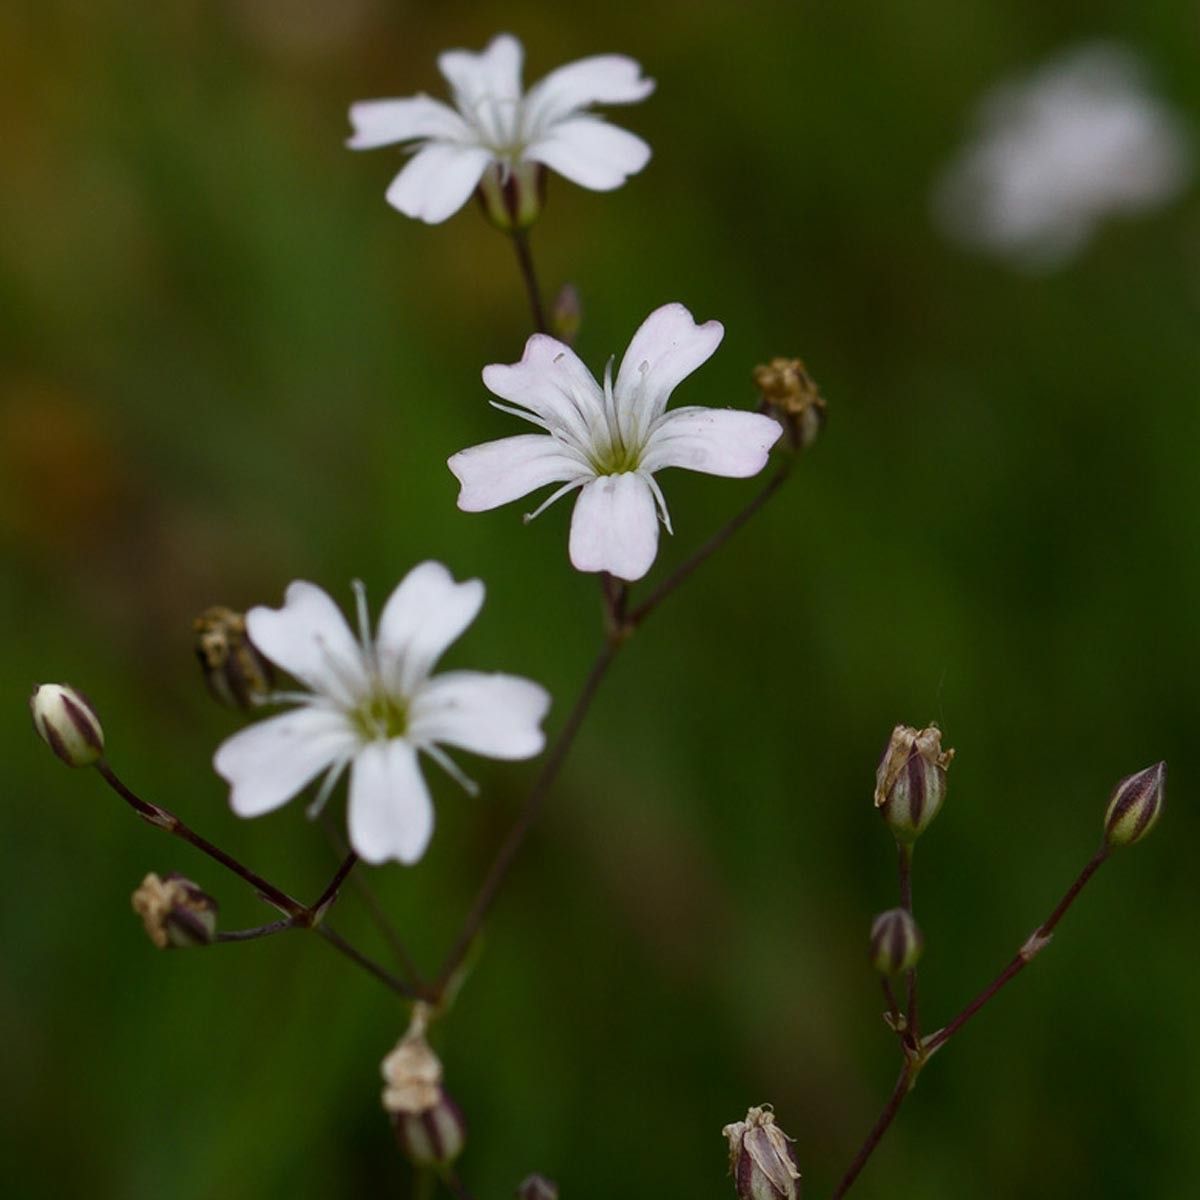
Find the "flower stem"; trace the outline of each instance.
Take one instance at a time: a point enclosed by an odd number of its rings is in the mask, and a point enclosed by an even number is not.
[[[324,923],[310,927],[339,952],[362,968],[399,995],[409,999],[416,999],[420,996],[417,991],[393,975],[379,964],[360,951],[338,933]]]
[[[714,554],[772,498],[791,474],[793,464],[790,459],[784,461],[750,503],[733,517],[653,590],[646,600],[632,610],[625,622],[629,629],[635,629],[669,596],[681,586],[699,566]]]
[[[528,298],[531,314],[536,331],[545,334],[550,332],[531,251],[528,231],[526,229],[514,228],[511,235]]]
[[[610,637],[604,643],[564,724],[560,730],[515,822],[495,856],[458,935],[438,973],[433,988],[434,996],[443,997],[455,973],[468,952],[530,831],[541,811],[548,793],[556,778],[576,735],[609,668],[623,643],[623,639]]]
[[[458,1200],[473,1200],[472,1194],[465,1186],[452,1165],[446,1165],[440,1172],[442,1180],[449,1192]]]
[[[228,931],[218,931],[215,938],[215,942],[239,942],[259,939],[297,927],[290,918],[284,918],[273,922],[255,927],[240,930]]]
[[[308,908],[308,913],[313,923],[319,922],[325,911],[333,902],[336,898],[341,886],[360,860],[358,854],[351,850],[346,855],[339,867],[317,900]]]
[[[906,971],[907,997],[906,1016],[904,1040],[911,1046],[916,1046],[920,1039],[917,988],[917,970],[915,966]],[[913,849],[912,844],[898,842],[898,875],[901,906],[912,916],[913,911],[912,873]]]
[[[889,1099],[845,1173],[832,1194],[831,1200],[838,1200],[845,1195],[855,1181],[894,1119],[903,1101],[911,1089],[915,1074],[911,1061],[906,1060]]]
[[[1050,939],[1057,925],[1096,871],[1109,855],[1110,848],[1103,846],[1088,862],[1043,924],[1039,926],[998,975],[945,1026],[925,1040],[924,1048],[927,1055],[943,1045],[953,1036],[1043,949]]]

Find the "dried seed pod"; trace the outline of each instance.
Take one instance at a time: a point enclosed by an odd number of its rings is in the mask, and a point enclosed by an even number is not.
[[[898,724],[894,729],[877,769],[874,803],[898,841],[910,844],[929,826],[942,806],[946,792],[946,772],[954,756],[954,750],[941,750],[941,730],[935,724],[922,730]]]
[[[774,1115],[769,1106],[750,1108],[745,1119],[725,1127],[722,1132],[729,1142],[730,1154],[730,1170],[739,1200],[798,1200],[801,1194],[800,1173],[791,1140],[775,1123]]]
[[[190,880],[176,873],[170,873],[162,877],[150,872],[132,896],[132,907],[142,918],[147,935],[159,949],[182,948],[211,944],[215,940],[218,903]]]

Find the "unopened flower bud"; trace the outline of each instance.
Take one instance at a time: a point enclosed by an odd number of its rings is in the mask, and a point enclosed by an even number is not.
[[[73,767],[91,766],[102,757],[104,746],[103,730],[93,709],[83,694],[66,684],[43,684],[38,687],[29,700],[35,730],[62,761]]]
[[[877,770],[874,802],[898,841],[910,844],[928,827],[942,806],[946,790],[946,771],[954,756],[954,750],[941,750],[941,730],[934,725],[922,730],[900,725],[895,727]]]
[[[195,650],[208,686],[214,698],[226,706],[245,709],[267,694],[273,685],[274,675],[270,664],[249,639],[243,614],[222,606],[214,606],[207,610],[194,620]]]
[[[553,304],[551,323],[553,335],[568,345],[573,345],[581,327],[582,319],[582,304],[580,294],[576,286],[571,283],[566,283],[560,289]]]
[[[800,1173],[791,1141],[775,1123],[774,1115],[769,1107],[751,1107],[744,1120],[727,1126],[722,1131],[729,1141],[730,1155],[730,1170],[739,1200],[798,1200],[801,1194]]]
[[[903,908],[894,908],[877,916],[872,925],[870,937],[870,960],[875,969],[883,976],[893,976],[909,970],[917,964],[923,950],[924,940],[919,928],[911,914]]]
[[[796,450],[807,449],[819,435],[826,419],[826,402],[815,382],[808,373],[801,359],[774,358],[770,363],[754,367],[753,378],[762,398],[761,411],[776,418],[784,427],[791,447]]]
[[[425,1005],[417,1004],[408,1030],[381,1065],[385,1085],[382,1096],[384,1109],[390,1114],[397,1143],[404,1154],[417,1166],[445,1165],[457,1158],[465,1145],[466,1130],[462,1112],[442,1087],[442,1065],[424,1037],[429,1013]]]
[[[142,918],[146,933],[159,949],[194,947],[211,944],[215,940],[218,903],[191,881],[174,872],[162,877],[150,872],[132,896],[132,907]]]
[[[1164,799],[1166,768],[1165,761],[1123,779],[1116,786],[1105,816],[1105,840],[1109,847],[1129,846],[1139,841],[1153,828],[1161,813]]]
[[[516,1190],[517,1200],[558,1200],[559,1194],[558,1185],[541,1174],[534,1173],[525,1178]]]
[[[527,228],[537,219],[544,201],[545,189],[545,170],[539,162],[524,161],[513,164],[493,162],[485,170],[479,184],[478,193],[487,216],[500,229],[507,232]]]

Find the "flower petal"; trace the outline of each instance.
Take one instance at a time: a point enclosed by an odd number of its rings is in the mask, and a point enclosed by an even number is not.
[[[314,691],[344,702],[352,701],[367,686],[361,649],[337,605],[323,589],[309,582],[295,581],[286,589],[284,606],[277,610],[261,606],[251,609],[246,616],[247,631],[251,640],[265,656]]]
[[[440,563],[427,561],[413,568],[393,591],[381,614],[378,627],[377,646],[381,669],[389,685],[402,696],[411,696],[447,648],[457,639],[476,617],[484,599],[484,584],[476,579],[456,583],[447,568]]]
[[[521,95],[521,75],[523,60],[523,48],[518,39],[507,33],[495,37],[482,52],[476,53],[463,50],[453,50],[442,53],[437,60],[439,68],[454,90],[456,101],[460,107],[469,110],[485,97],[495,100],[518,101]]]
[[[549,483],[569,481],[583,474],[590,474],[578,458],[566,453],[561,442],[545,434],[527,434],[496,440],[463,450],[448,459],[448,467],[462,485],[457,503],[460,510],[468,512],[487,511],[519,498]]]
[[[614,389],[615,398],[624,421],[632,420],[638,429],[648,430],[652,422],[662,415],[675,387],[712,356],[723,337],[724,327],[716,320],[697,325],[688,309],[681,304],[673,303],[661,307],[650,314],[636,332],[622,360]]]
[[[386,194],[387,202],[406,215],[433,224],[444,221],[460,209],[471,196],[491,158],[490,152],[486,149],[449,142],[436,141],[427,144],[417,152],[393,181]]]
[[[528,135],[575,111],[596,103],[623,104],[641,101],[654,92],[655,80],[642,77],[640,64],[626,56],[609,54],[587,57],[556,69],[530,88],[524,102],[526,129]]]
[[[641,461],[641,469],[652,473],[667,467],[679,467],[713,475],[739,478],[753,476],[765,466],[771,448],[783,432],[780,422],[762,414],[728,409],[715,409],[692,406],[666,413],[652,432]]]
[[[422,94],[413,97],[359,102],[352,105],[348,114],[355,131],[346,143],[350,149],[368,149],[421,138],[452,140],[470,137],[469,130],[462,118],[448,105]]]
[[[581,186],[592,190],[605,191],[617,188],[646,165],[651,157],[650,146],[638,136],[593,116],[581,115],[556,122],[540,137],[525,149],[523,158],[541,163]]]
[[[528,339],[520,362],[512,365],[493,364],[484,368],[482,376],[485,386],[494,394],[533,412],[551,429],[566,432],[580,447],[590,444],[593,429],[604,428],[604,395],[592,374],[574,352],[562,342],[543,334],[535,334]]]
[[[254,817],[276,809],[294,796],[325,768],[354,750],[357,738],[342,714],[326,709],[304,707],[249,726],[225,741],[215,752],[214,765],[217,773],[231,785],[230,803],[235,813],[243,817]]]
[[[416,862],[425,851],[433,830],[433,811],[430,797],[418,765],[416,749],[401,738],[367,744],[355,757],[350,784],[348,822],[351,845],[365,862],[377,864],[393,858],[407,865]]]
[[[545,689],[530,680],[510,675],[461,671],[447,673],[429,681],[414,700],[410,714],[409,735],[415,741],[453,746],[487,757],[509,760],[530,758],[541,752],[546,741],[539,725],[549,708],[550,698]]]
[[[584,486],[576,503],[572,519],[569,548],[571,562],[579,571],[594,572],[605,571],[620,579],[633,582],[644,576],[652,565],[657,552],[658,528],[654,497],[647,483],[635,472],[600,477]]]

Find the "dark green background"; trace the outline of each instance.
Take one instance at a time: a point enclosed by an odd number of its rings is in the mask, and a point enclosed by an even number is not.
[[[934,1063],[854,1194],[944,1200],[973,1196],[1192,1197],[1199,1171],[1194,728],[1200,701],[1197,319],[1200,314],[1200,207],[1195,189],[1160,215],[1108,225],[1068,270],[1035,278],[945,247],[928,222],[928,190],[988,85],[1094,36],[1122,38],[1149,58],[1160,90],[1197,128],[1200,18],[1194,4],[1159,0],[1077,6],[973,0],[819,4],[448,5],[306,0],[16,1],[0,11],[6,139],[0,225],[0,519],[7,785],[0,811],[0,1126],[9,1195],[196,1199],[404,1196],[409,1185],[378,1104],[378,1064],[405,1022],[390,994],[303,935],[163,956],[146,942],[127,898],[146,870],[182,870],[219,895],[228,928],[269,917],[238,882],[131,817],[91,774],[64,771],[30,732],[23,700],[35,680],[71,680],[101,711],[114,763],[128,779],[294,892],[314,896],[331,866],[330,849],[295,804],[250,824],[232,818],[209,756],[238,721],[209,702],[190,657],[190,618],[209,603],[277,603],[291,578],[315,579],[344,599],[361,576],[378,604],[412,563],[431,556],[488,582],[485,612],[447,662],[528,674],[550,687],[560,721],[599,640],[596,583],[567,566],[568,502],[523,528],[518,505],[477,517],[457,512],[448,454],[518,428],[486,405],[480,366],[516,360],[529,327],[509,248],[472,208],[433,230],[398,216],[382,199],[399,157],[343,149],[351,100],[440,89],[435,53],[510,29],[526,40],[530,80],[568,59],[611,49],[634,55],[660,83],[651,101],[612,115],[654,145],[649,169],[611,196],[554,181],[534,242],[547,285],[577,281],[586,309],[579,351],[598,370],[654,306],[676,299],[728,328],[721,351],[680,393],[681,403],[753,405],[749,369],[772,354],[803,354],[831,402],[828,432],[782,497],[645,628],[617,665],[492,924],[477,969],[437,1042],[473,1130],[461,1171],[480,1198],[501,1198],[532,1168],[560,1179],[566,1200],[729,1195],[721,1126],[768,1100],[797,1142],[809,1196],[826,1196],[888,1091],[896,1067],[863,946],[871,914],[894,903],[892,851],[869,800],[876,757],[893,722],[940,720],[957,752],[946,810],[919,848],[915,895],[929,944],[922,973],[926,1017],[944,1021],[1021,943],[1092,851],[1112,782],[1162,757],[1172,765],[1169,809],[1154,837],[1106,867],[1042,959]],[[438,833],[424,862],[371,875],[422,962],[435,963],[536,766],[469,762],[486,793],[471,801],[434,770]],[[752,494],[753,484],[672,473],[663,479],[677,531],[659,556],[665,570]],[[348,894],[336,922],[374,946],[365,914]]]

